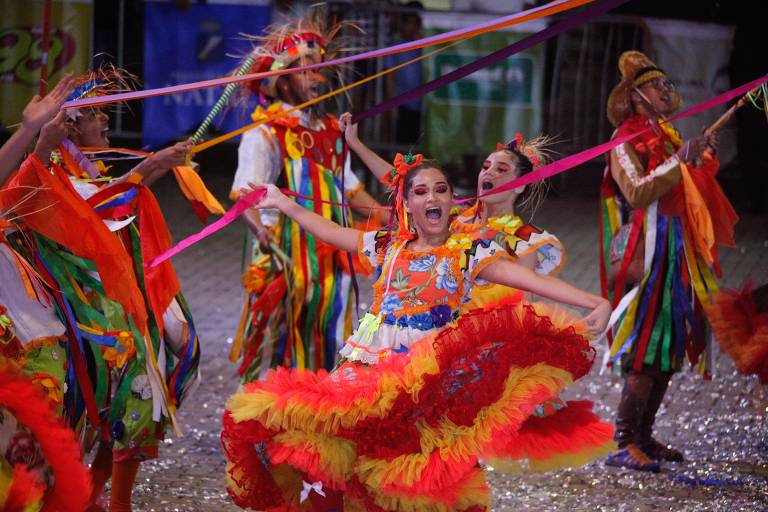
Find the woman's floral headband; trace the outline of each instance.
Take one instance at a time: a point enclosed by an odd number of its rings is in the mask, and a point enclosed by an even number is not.
[[[397,153],[393,164],[393,168],[389,173],[382,177],[380,181],[384,184],[393,188],[397,187],[402,183],[404,183],[404,178],[411,169],[419,165],[423,162],[424,158],[422,154],[407,154]]]
[[[423,163],[424,159],[423,154],[406,154],[406,156],[398,152],[393,163],[393,168],[389,173],[382,177],[380,181],[384,184],[390,187],[395,198],[395,212],[398,222],[398,237],[405,240],[412,239],[414,236],[409,227],[404,205],[405,195],[404,191],[405,187],[405,178],[409,171],[415,167]]]

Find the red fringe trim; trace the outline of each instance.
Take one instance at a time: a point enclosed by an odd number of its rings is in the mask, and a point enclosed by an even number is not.
[[[751,289],[751,285],[747,284],[741,291],[731,290],[722,290],[716,297],[712,304],[706,308],[707,315],[716,337],[722,349],[734,362],[738,370],[745,374],[754,374],[758,376],[762,384],[768,384],[768,312],[761,311],[755,299],[755,294]],[[765,284],[757,293],[765,289]]]
[[[584,452],[590,452],[605,446],[612,441],[614,430],[612,425],[604,422],[592,412],[593,403],[589,401],[568,401],[566,407],[549,416],[541,417],[531,416],[523,424],[515,443],[509,446],[506,456],[518,460],[522,459],[547,460],[555,456],[567,454],[574,455]]]
[[[18,370],[9,366],[0,367],[0,404],[11,411],[19,422],[28,428],[37,441],[48,464],[52,469],[54,477],[54,486],[45,498],[43,512],[81,512],[88,506],[91,489],[91,480],[87,469],[81,462],[80,449],[74,434],[56,415],[50,404],[34,387],[27,377]]]
[[[257,451],[257,445],[273,438],[274,434],[254,420],[237,423],[233,419],[230,412],[226,411],[223,418],[223,425],[221,437],[222,446],[229,463],[227,473],[238,490],[234,492],[231,485],[227,488],[228,493],[236,505],[242,508],[250,507],[259,510],[265,510],[280,505],[283,501],[282,493],[264,464]]]
[[[420,435],[415,426],[417,422],[437,427],[445,418],[460,426],[471,426],[481,410],[501,400],[510,370],[543,364],[565,370],[574,380],[588,374],[596,355],[588,340],[571,327],[557,327],[547,316],[539,316],[531,305],[511,308],[473,311],[462,316],[455,325],[419,342],[432,344],[439,370],[436,374],[422,374],[423,385],[416,397],[402,389],[384,417],[366,417],[350,428],[340,428],[333,434],[356,442],[357,455],[378,459],[390,459],[402,455],[422,453]],[[591,413],[589,402],[575,402],[572,410],[565,409],[546,421],[523,424],[538,404],[552,396],[553,390],[542,384],[527,391],[525,398],[518,396],[510,406],[520,411],[519,417],[493,432],[484,453],[495,456],[546,457],[554,453],[567,453],[610,440],[612,430]],[[345,363],[332,380],[326,372],[278,369],[269,373],[266,380],[247,384],[244,392],[269,393],[276,395],[274,406],[278,412],[294,399],[316,411],[346,411],[357,400],[371,402],[378,392],[378,383],[382,374],[402,374],[411,360],[408,354],[389,358],[374,367]],[[223,420],[222,443],[230,463],[228,473],[235,485],[228,490],[238,506],[264,510],[284,504],[281,491],[256,446],[266,451],[272,448],[271,438],[279,432],[268,430],[255,419],[236,423],[228,410]],[[449,489],[461,485],[476,468],[477,457],[469,456],[462,460],[446,460],[436,451],[420,481],[407,489],[394,487],[380,490],[402,496],[427,498],[442,503],[455,501],[457,497]],[[316,457],[287,457],[282,447],[280,461],[286,461],[303,474],[316,472]],[[353,479],[343,485],[346,495],[363,501],[367,510],[375,510]],[[556,437],[547,445],[544,438],[548,432]],[[332,481],[323,479],[324,486],[335,488]],[[299,459],[313,466],[304,468]],[[581,432],[571,421],[585,428]],[[420,348],[412,344],[411,353]]]
[[[365,485],[363,485],[355,475],[347,484],[344,496],[346,501],[350,501],[368,512],[389,512],[381,507],[376,504],[374,498],[368,491]],[[457,512],[484,512],[488,509],[483,506],[475,505],[463,510],[457,510]],[[480,470],[478,466],[474,466],[475,471]]]

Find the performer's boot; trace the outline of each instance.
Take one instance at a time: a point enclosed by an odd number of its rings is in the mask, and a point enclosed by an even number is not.
[[[133,459],[113,463],[112,478],[112,488],[110,498],[110,512],[131,512],[131,496],[140,461]]]
[[[112,452],[111,443],[107,441],[100,441],[97,452],[90,467],[90,473],[92,481],[92,491],[90,505],[88,512],[101,512],[106,509],[99,504],[99,500],[107,481],[112,477]]]
[[[653,438],[652,434],[656,416],[662,402],[670,381],[671,373],[661,373],[653,377],[653,386],[649,397],[637,432],[636,443],[645,454],[650,458],[662,461],[681,462],[684,460],[683,454],[679,451],[664,445]]]
[[[634,443],[646,408],[647,403],[653,388],[653,379],[649,375],[633,373],[626,376],[621,398],[617,412],[615,439],[618,445],[618,450],[607,457],[606,464],[644,471],[658,472],[660,468],[659,462],[651,459]]]

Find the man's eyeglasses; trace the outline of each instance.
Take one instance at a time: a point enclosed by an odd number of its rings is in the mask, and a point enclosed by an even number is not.
[[[666,90],[671,91],[675,90],[675,83],[670,80],[665,78],[661,78],[657,77],[650,80],[642,85],[641,87],[649,86],[655,89],[662,91]]]

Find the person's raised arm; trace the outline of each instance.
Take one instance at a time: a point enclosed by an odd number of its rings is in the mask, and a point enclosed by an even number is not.
[[[348,112],[341,115],[339,119],[340,128],[350,149],[357,155],[374,175],[380,180],[392,170],[392,165],[366,146],[358,137],[358,124],[352,124],[352,115]]]
[[[186,161],[186,157],[192,147],[192,142],[188,139],[163,149],[152,154],[126,174],[112,181],[111,184],[116,184],[131,179],[131,176],[137,176],[137,181],[148,187],[174,167],[184,165]]]
[[[35,155],[44,163],[48,163],[52,153],[69,135],[71,126],[65,111],[61,110],[53,119],[45,124],[40,131],[40,135],[38,138],[34,151]]]
[[[297,223],[304,229],[326,243],[348,252],[356,252],[358,247],[358,241],[362,232],[356,229],[343,227],[330,220],[302,207],[284,195],[276,186],[270,184],[265,186],[267,192],[260,202],[253,206],[257,208],[276,208]],[[253,189],[257,188],[256,184],[250,184]],[[250,191],[243,190],[244,195]]]
[[[0,149],[0,184],[4,183],[12,171],[16,169],[21,161],[26,150],[42,127],[56,116],[67,97],[74,88],[75,84],[71,75],[67,75],[43,98],[37,95],[30,101],[23,111],[21,125]],[[47,161],[47,154],[43,161]]]
[[[590,331],[594,334],[601,334],[607,326],[611,312],[611,307],[609,302],[603,298],[580,289],[554,277],[541,275],[509,260],[501,259],[490,264],[485,268],[481,270],[478,276],[485,280],[515,288],[525,290],[561,303],[592,310],[584,319]]]

